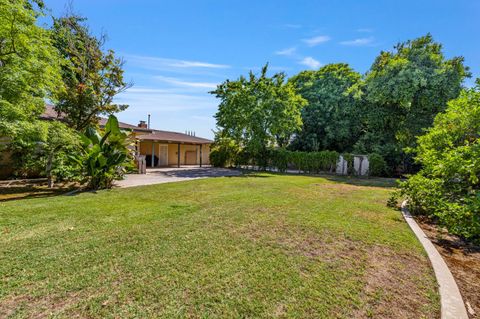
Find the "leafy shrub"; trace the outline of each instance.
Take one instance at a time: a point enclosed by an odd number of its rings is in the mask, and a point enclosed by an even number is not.
[[[209,157],[211,165],[212,165],[215,167],[225,167],[228,159],[228,157],[227,153],[219,149],[214,149],[212,150],[211,151]]]
[[[279,171],[284,172],[291,165],[298,170],[311,173],[328,172],[334,172],[339,155],[339,154],[333,151],[307,152],[288,151],[284,149],[278,149],[270,151],[269,155],[269,162],[271,166],[277,168]]]
[[[119,127],[117,118],[111,114],[106,124],[104,132],[100,132],[91,127],[87,128],[86,133],[81,135],[82,145],[82,154],[76,155],[75,159],[81,168],[83,176],[88,188],[95,189],[111,188],[114,180],[121,179],[125,173],[128,167],[132,165],[133,156],[132,151],[129,147],[131,142],[127,134],[121,131]]]
[[[408,200],[412,212],[419,214],[425,214],[435,217],[441,225],[446,226],[450,232],[473,240],[480,240],[480,135],[480,80],[477,80],[477,88],[465,91],[456,99],[449,102],[446,112],[438,114],[435,120],[434,125],[425,135],[418,138],[417,155],[417,160],[423,167],[421,171],[401,184],[400,196],[405,196]]]
[[[285,172],[287,169],[289,164],[290,158],[290,152],[284,149],[279,149],[277,150],[272,150],[270,154],[270,165],[275,168],[279,170],[281,172]]]
[[[369,154],[368,158],[369,162],[369,175],[374,176],[381,176],[385,175],[387,169],[387,165],[385,161],[382,156],[376,153],[371,153],[373,154]]]
[[[238,158],[240,150],[237,144],[231,139],[217,136],[213,145],[212,146],[210,154],[210,162],[213,166],[218,167],[227,167],[236,166],[238,163]]]

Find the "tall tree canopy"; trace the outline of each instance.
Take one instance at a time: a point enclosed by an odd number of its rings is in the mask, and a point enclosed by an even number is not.
[[[359,114],[356,101],[349,91],[351,87],[360,81],[361,75],[353,70],[346,64],[328,64],[316,71],[303,71],[289,80],[294,86],[299,94],[308,101],[308,105],[303,108],[302,112],[303,128],[297,135],[292,145],[293,149],[306,151],[333,150],[342,152],[351,150],[359,134],[360,126]]]
[[[34,119],[44,111],[45,105],[45,98],[51,97],[51,92],[61,85],[59,74],[59,59],[49,37],[49,32],[37,25],[37,17],[43,14],[42,3],[38,1],[19,0],[15,1],[7,0],[0,0],[0,134],[12,137],[14,127],[19,134],[18,128],[24,120]]]
[[[60,113],[66,114],[65,121],[74,128],[81,131],[90,125],[97,123],[100,115],[112,114],[125,109],[129,106],[112,103],[114,96],[131,86],[123,80],[123,61],[115,57],[114,50],[102,51],[105,36],[97,37],[93,36],[85,23],[86,19],[72,14],[54,20],[52,31],[54,44],[64,59],[61,72],[64,85],[63,90],[58,91],[55,109]]]
[[[462,89],[462,81],[469,75],[468,68],[464,66],[464,60],[461,56],[446,60],[443,54],[441,45],[433,40],[432,36],[429,34],[417,39],[398,44],[393,52],[381,52],[366,75],[362,86],[363,98],[362,102],[364,115],[364,133],[355,148],[360,152],[376,152],[384,156],[391,168],[400,165],[406,170],[412,158],[405,155],[404,148],[416,146],[416,136],[420,134],[431,125],[436,114],[444,110],[448,101],[457,97]]]
[[[248,78],[242,76],[236,81],[226,81],[218,86],[216,90],[211,92],[220,100],[219,110],[215,116],[220,133],[216,136],[231,138],[254,158],[260,161],[265,158],[269,147],[277,146],[282,147],[286,146],[289,142],[293,133],[299,129],[302,124],[300,110],[307,103],[301,96],[296,93],[292,84],[285,82],[285,73],[277,73],[271,77],[267,76],[268,64],[263,67],[259,76],[250,71]],[[263,165],[266,163],[257,163]]]
[[[49,32],[38,25],[37,18],[43,14],[43,3],[39,1],[24,1],[0,0],[0,136],[8,136],[7,143],[2,146],[8,151],[1,150],[1,155],[9,154],[13,163],[9,164],[16,174],[23,175],[43,171],[51,177],[54,170],[62,155],[62,149],[69,142],[67,138],[72,136],[68,129],[61,123],[56,123],[41,121],[37,118],[45,110],[45,99],[53,97],[55,92],[61,84],[58,50],[53,47]],[[51,137],[56,137],[54,142]]]

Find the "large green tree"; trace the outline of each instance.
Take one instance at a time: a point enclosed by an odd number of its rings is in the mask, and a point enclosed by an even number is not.
[[[30,121],[42,113],[45,107],[45,98],[49,98],[56,89],[61,84],[59,74],[59,59],[49,37],[49,32],[37,24],[37,18],[43,14],[41,1],[16,0],[0,0],[0,135],[9,136],[13,133],[14,128],[21,126],[23,121]],[[20,135],[21,130],[14,130]]]
[[[433,40],[432,36],[429,34],[414,40],[398,44],[392,52],[381,52],[366,75],[361,89],[362,95],[364,133],[356,146],[357,151],[366,153],[375,152],[381,154],[387,161],[390,167],[398,167],[401,171],[409,170],[412,157],[404,152],[405,148],[416,147],[416,136],[420,135],[427,128],[431,126],[437,113],[445,110],[448,101],[457,97],[462,89],[462,80],[470,75],[462,57],[455,57],[451,59],[446,59],[442,51],[442,46]]]
[[[300,110],[307,103],[295,90],[292,84],[286,82],[284,73],[277,73],[271,77],[267,75],[268,64],[263,67],[259,76],[250,71],[248,78],[241,76],[236,82],[228,80],[221,84],[212,92],[220,101],[219,109],[215,116],[219,130],[218,137],[232,139],[255,159],[258,165],[265,166],[268,149],[275,146],[284,147],[290,142],[293,133],[299,129],[302,124]]]
[[[116,57],[113,50],[103,51],[103,45],[105,40],[104,36],[97,37],[93,35],[85,23],[86,19],[72,14],[53,20],[52,36],[55,46],[64,60],[61,73],[64,84],[63,89],[58,92],[55,107],[56,111],[65,115],[65,121],[76,130],[83,131],[86,127],[97,124],[100,115],[112,114],[126,109],[129,105],[120,105],[113,102],[115,96],[128,88],[130,84],[126,83],[123,76],[123,61]]]
[[[308,105],[303,108],[302,112],[303,128],[297,135],[292,145],[292,149],[307,151],[330,150],[342,152],[351,150],[358,137],[360,129],[360,122],[357,102],[349,90],[360,81],[361,75],[344,63],[326,65],[316,71],[304,71],[288,80],[294,85],[299,94],[308,101]]]
[[[58,51],[52,46],[49,31],[38,25],[38,17],[44,14],[42,1],[0,0],[0,135],[7,138],[2,150],[1,155],[8,154],[11,161],[9,165],[17,175],[42,174],[52,177],[65,144],[72,135],[63,124],[41,121],[37,118],[45,110],[45,99],[53,97],[55,92],[61,85]]]

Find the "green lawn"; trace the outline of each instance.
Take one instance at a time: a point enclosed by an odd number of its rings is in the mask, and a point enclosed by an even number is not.
[[[0,203],[0,318],[53,317],[57,318],[90,317],[142,318],[147,317],[255,318],[260,317],[334,318],[439,318],[439,299],[433,274],[423,250],[397,211],[386,208],[385,204],[391,190],[388,181],[362,180],[265,174],[244,177],[219,178],[106,191],[69,196],[19,200]]]

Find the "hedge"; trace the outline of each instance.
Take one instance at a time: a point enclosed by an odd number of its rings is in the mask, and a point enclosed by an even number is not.
[[[228,162],[234,162],[236,166],[251,165],[257,166],[263,169],[267,169],[276,170],[280,172],[284,172],[290,169],[312,174],[323,172],[335,173],[340,154],[347,162],[347,174],[353,175],[354,171],[354,155],[347,153],[341,154],[337,152],[333,151],[305,152],[295,151],[290,151],[283,149],[271,149],[266,153],[265,157],[260,158],[255,158],[246,152],[242,151],[235,154],[235,158],[231,158],[232,154],[221,154],[220,150],[212,151],[210,157],[211,163],[215,166],[221,166]],[[369,175],[374,176],[381,176],[385,174],[386,170],[386,164],[383,158],[377,154],[369,154]]]

